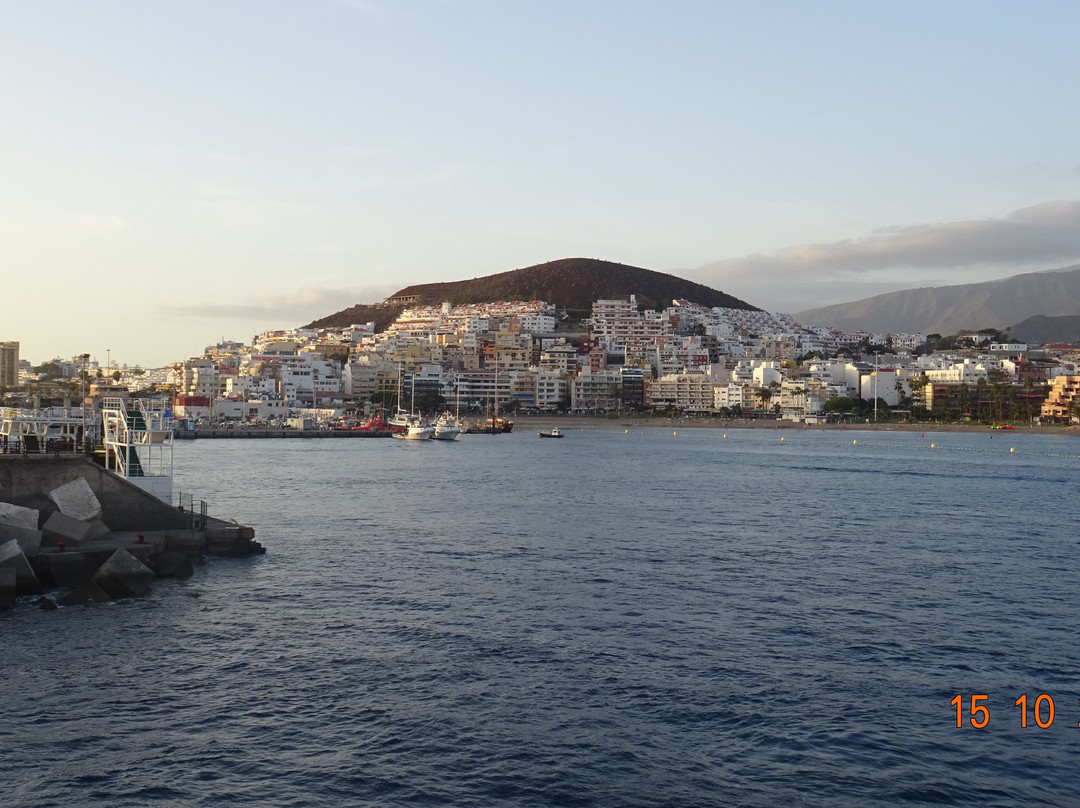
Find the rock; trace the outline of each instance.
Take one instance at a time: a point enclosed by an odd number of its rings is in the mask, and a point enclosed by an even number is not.
[[[102,517],[102,507],[89,484],[84,478],[80,477],[51,491],[49,497],[56,505],[61,513],[82,521],[88,521]]]
[[[27,594],[40,594],[41,586],[33,569],[23,552],[17,540],[12,539],[0,546],[0,568],[8,568],[14,570],[15,576],[15,585],[16,593],[20,595]]]
[[[66,593],[60,600],[61,605],[67,606],[82,605],[92,603],[106,603],[113,599],[93,580],[89,580]]]
[[[77,546],[86,540],[92,529],[89,523],[64,514],[60,511],[51,515],[42,528],[43,538],[47,543],[56,544],[63,542],[66,546]]]
[[[29,558],[33,558],[39,552],[43,536],[42,531],[35,529],[30,529],[7,524],[0,524],[0,543],[13,539],[17,540],[24,554]]]
[[[39,526],[39,520],[40,514],[38,510],[15,505],[0,501],[0,525],[9,525],[30,530],[37,530]]]
[[[106,592],[115,598],[138,596],[146,593],[154,576],[153,571],[124,549],[120,548],[116,550],[95,574],[93,580]]]
[[[16,600],[16,574],[14,569],[8,568],[0,567],[0,609],[9,609],[14,607]]]
[[[35,601],[35,604],[40,610],[47,611],[57,610],[58,606],[54,600],[48,597],[42,596]]]

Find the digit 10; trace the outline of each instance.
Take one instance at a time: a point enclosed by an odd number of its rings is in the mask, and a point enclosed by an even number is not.
[[[1041,728],[1049,728],[1053,723],[1055,715],[1055,705],[1051,696],[1047,694],[1041,694],[1036,699],[1034,703],[1034,719],[1037,725]],[[1021,708],[1021,728],[1027,728],[1027,706],[1028,698],[1026,694],[1022,694],[1014,703]],[[1041,715],[1041,708],[1044,701],[1048,707],[1048,718],[1043,722]]]
[[[980,728],[986,727],[990,719],[988,707],[978,703],[982,701],[988,701],[989,697],[987,694],[972,694],[970,698],[970,722],[973,727]],[[950,702],[956,709],[956,725],[959,729],[962,725],[963,695],[958,693]]]

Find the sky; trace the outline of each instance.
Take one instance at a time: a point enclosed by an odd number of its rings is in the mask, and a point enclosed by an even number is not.
[[[358,303],[375,303],[409,284],[474,278],[567,257],[591,257],[667,272],[712,286],[772,312],[795,312],[899,289],[981,281],[1080,263],[1080,3],[1069,1],[657,0],[0,0],[0,340],[19,340],[21,356],[35,363],[82,354],[150,368],[196,356],[222,338],[245,341],[264,330],[295,327]]]

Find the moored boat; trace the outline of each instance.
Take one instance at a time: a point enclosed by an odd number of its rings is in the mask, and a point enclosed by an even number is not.
[[[558,428],[554,428],[547,431],[542,431],[538,432],[538,436],[542,438],[561,438],[564,436]]]
[[[448,413],[437,419],[433,426],[434,430],[431,438],[436,440],[451,441],[456,440],[463,430],[455,418]]]

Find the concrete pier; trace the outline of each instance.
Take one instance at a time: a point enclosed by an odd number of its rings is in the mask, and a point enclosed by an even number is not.
[[[142,595],[155,577],[187,577],[193,573],[196,561],[206,555],[241,557],[264,553],[251,527],[195,515],[164,502],[81,456],[0,456],[0,502],[8,506],[0,510],[0,610],[17,595],[37,593],[44,588],[69,588],[61,603],[68,605]]]

